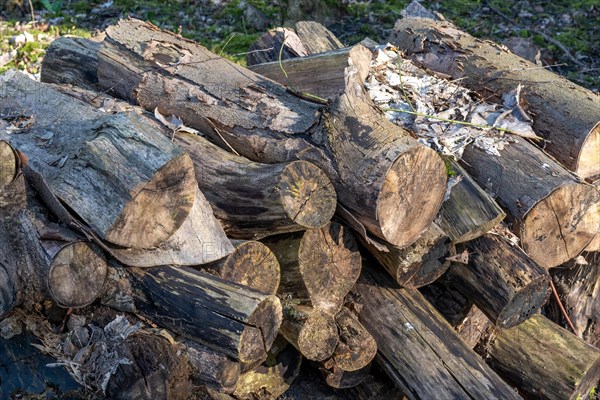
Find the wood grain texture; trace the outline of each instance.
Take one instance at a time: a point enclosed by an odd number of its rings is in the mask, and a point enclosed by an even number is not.
[[[4,141],[0,141],[0,190],[7,186],[14,180],[19,169],[19,158],[16,152],[8,142]]]

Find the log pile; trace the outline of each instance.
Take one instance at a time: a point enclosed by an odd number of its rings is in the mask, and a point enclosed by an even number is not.
[[[379,45],[370,41],[346,49],[324,26],[303,22],[267,33],[252,46],[254,50],[285,47],[284,51],[253,51],[247,69],[217,56],[198,44],[144,22],[130,19],[109,27],[102,42],[66,37],[52,43],[44,60],[41,84],[11,70],[0,77],[0,333],[10,338],[21,323],[41,342],[35,346],[58,361],[90,394],[115,398],[158,399],[248,399],[309,398],[317,392],[329,398],[572,399],[589,397],[600,378],[600,356],[597,319],[598,253],[591,253],[600,234],[600,193],[584,179],[597,173],[593,155],[598,134],[598,98],[574,86],[527,88],[527,101],[536,117],[532,128],[551,141],[551,156],[521,137],[492,156],[468,145],[459,161],[439,155],[412,132],[390,121],[369,95],[367,80],[375,71],[372,62]],[[405,18],[397,24],[391,39],[422,67],[479,86],[472,76],[488,76],[487,90],[502,95],[505,81],[532,78],[524,73],[497,77],[491,71],[505,68],[484,42],[473,41],[447,24]],[[565,95],[557,113],[549,113],[539,100]],[[575,333],[562,328],[561,304],[566,303]],[[587,112],[567,108],[574,101],[586,102]],[[550,299],[552,282],[556,283],[561,303]],[[545,70],[552,82],[563,82]]]

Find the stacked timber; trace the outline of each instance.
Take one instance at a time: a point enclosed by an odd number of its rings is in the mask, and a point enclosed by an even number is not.
[[[498,158],[468,147],[461,161],[443,158],[414,138],[414,134],[390,122],[371,99],[364,84],[372,70],[372,41],[346,48],[325,27],[309,21],[267,32],[253,47],[249,70],[219,57],[198,44],[144,22],[128,19],[108,28],[102,42],[62,37],[49,47],[39,84],[14,71],[1,76],[0,109],[0,335],[14,335],[22,324],[40,341],[36,348],[57,360],[91,395],[127,399],[240,399],[313,398],[316,393],[333,398],[483,398],[586,398],[599,378],[600,368],[596,323],[597,254],[578,255],[585,248],[591,252],[600,230],[599,191],[562,167],[566,159],[552,158],[524,139],[505,147]],[[558,303],[547,303],[553,279],[576,334],[537,314],[544,305],[549,316],[562,324]],[[557,139],[554,147],[573,155],[579,150],[577,173],[589,178],[589,149],[569,146]],[[523,249],[501,223],[506,216]],[[589,123],[577,120],[578,142]],[[540,128],[547,140],[557,134]],[[581,115],[561,109],[576,120]]]

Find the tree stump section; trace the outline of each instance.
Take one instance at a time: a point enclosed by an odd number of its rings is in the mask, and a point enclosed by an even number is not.
[[[533,129],[545,138],[544,149],[570,170],[585,178],[600,174],[600,96],[546,69],[542,68],[513,54],[505,48],[491,42],[475,38],[446,21],[440,22],[419,18],[403,18],[397,22],[389,39],[390,43],[397,45],[404,53],[419,65],[450,76],[453,80],[460,79],[462,84],[481,94],[483,98],[492,98],[501,103],[503,94],[512,90],[518,85],[522,85],[521,97],[528,111],[533,115]]]

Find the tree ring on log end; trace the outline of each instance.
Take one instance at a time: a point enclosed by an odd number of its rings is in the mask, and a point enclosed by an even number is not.
[[[535,280],[517,292],[514,296],[502,310],[499,315],[496,321],[496,325],[502,328],[509,328],[517,325],[526,320],[538,311],[546,302],[550,294],[550,276],[546,274]]]
[[[559,187],[532,207],[525,217],[520,228],[522,245],[525,251],[536,263],[545,268],[555,267],[577,256],[588,245],[600,228],[600,209],[595,205],[599,200],[599,195],[593,186],[582,184],[572,184]]]
[[[277,335],[283,319],[282,308],[280,301],[276,296],[272,295],[263,300],[248,319],[246,326],[240,337],[239,360],[244,363],[250,364],[258,361],[264,358],[268,350],[272,345]]]
[[[225,279],[250,287],[265,293],[272,294],[276,293],[280,283],[280,268],[279,263],[274,253],[263,243],[256,241],[248,241],[237,245],[235,251],[227,257],[223,265],[220,269],[220,276]]]
[[[197,184],[192,159],[186,154],[182,154],[161,167],[149,181],[135,193],[132,193],[132,199],[125,207],[106,235],[106,240],[121,246],[135,248],[148,248],[157,246],[171,237],[181,226],[188,216],[196,199]]]
[[[305,228],[319,228],[325,225],[332,217],[336,209],[337,199],[335,189],[326,174],[318,167],[307,161],[295,161],[288,164],[281,174],[278,186],[282,204],[290,220]]]
[[[334,317],[325,312],[315,309],[304,322],[298,336],[298,347],[300,351],[307,359],[315,361],[324,361],[332,356],[337,346],[339,339],[339,335],[336,323]]]
[[[5,141],[0,140],[0,189],[12,183],[16,176],[19,166],[19,158],[15,151],[10,144]]]
[[[446,174],[445,166],[441,158],[432,150],[423,146],[417,146],[403,153],[395,160],[386,174],[384,183],[377,202],[377,219],[380,224],[383,238],[390,243],[398,247],[403,247],[412,244],[433,221],[441,205],[446,187]]]
[[[578,156],[576,167],[576,173],[584,178],[600,175],[600,122],[598,122],[591,130],[585,139]]]
[[[107,263],[101,251],[94,245],[84,242],[76,242],[68,244],[60,249],[52,261],[48,275],[48,285],[51,296],[59,306],[67,308],[80,308],[89,305],[100,295],[107,273]]]

